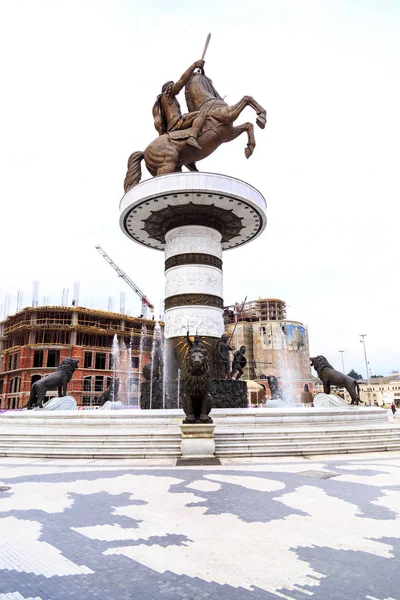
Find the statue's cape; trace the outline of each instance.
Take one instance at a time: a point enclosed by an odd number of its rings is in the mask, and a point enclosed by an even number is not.
[[[152,113],[153,113],[154,123],[155,128],[160,135],[161,135],[167,132],[167,127],[165,117],[162,108],[161,104],[161,100],[162,94],[159,94],[153,106]]]

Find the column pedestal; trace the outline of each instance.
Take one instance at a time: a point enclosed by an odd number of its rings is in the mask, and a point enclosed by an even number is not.
[[[215,445],[214,432],[216,425],[212,424],[195,423],[193,424],[181,424],[180,426],[182,439],[181,444],[182,459],[209,459],[214,458],[215,452]]]

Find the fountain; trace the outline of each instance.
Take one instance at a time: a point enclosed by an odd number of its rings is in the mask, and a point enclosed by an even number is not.
[[[266,226],[266,203],[262,194],[248,183],[226,175],[198,172],[197,163],[212,153],[224,141],[231,141],[243,132],[247,134],[246,159],[251,156],[255,148],[254,129],[251,123],[234,126],[234,122],[247,105],[256,111],[256,124],[263,129],[266,123],[266,111],[250,96],[245,96],[233,107],[225,103],[204,71],[204,60],[193,64],[176,83],[164,86],[153,107],[156,129],[160,135],[143,151],[133,152],[129,158],[123,197],[120,204],[120,227],[128,238],[145,247],[165,252],[165,296],[164,329],[155,323],[150,365],[142,365],[146,331],[142,329],[139,363],[146,381],[140,384],[140,402],[142,411],[118,411],[115,415],[97,411],[60,413],[36,411],[0,416],[7,429],[7,439],[14,435],[18,443],[21,427],[28,426],[29,439],[41,441],[31,451],[26,445],[25,435],[18,455],[47,456],[50,450],[52,457],[71,455],[71,444],[75,455],[99,457],[167,457],[210,458],[215,452],[214,427],[219,426],[217,455],[222,456],[260,456],[354,451],[356,442],[341,433],[343,426],[360,424],[371,429],[367,437],[362,431],[357,442],[364,450],[388,449],[388,439],[381,440],[376,425],[387,427],[387,413],[377,408],[346,407],[317,409],[288,408],[252,409],[247,407],[246,383],[240,379],[246,354],[237,342],[233,370],[228,374],[220,351],[224,332],[223,309],[223,252],[247,244],[262,234]],[[129,399],[132,342],[127,350],[114,335],[112,348],[113,360],[113,381],[120,381],[120,396]],[[176,95],[184,86],[190,116],[181,114]],[[329,364],[320,366],[327,385],[338,377]],[[291,382],[290,365],[280,364],[279,374],[286,382]],[[141,163],[144,159],[152,178],[141,181]],[[2,450],[4,456],[13,455],[16,443],[11,440],[10,447]],[[331,437],[321,435],[321,428],[335,430]],[[300,339],[296,333],[291,346],[300,349]],[[112,405],[116,404],[116,386],[111,386]],[[99,441],[105,428],[113,432]],[[49,437],[49,442],[42,442],[44,430]],[[187,417],[182,425],[181,405]],[[62,442],[55,445],[53,435]],[[32,428],[36,418],[37,432]],[[223,404],[232,397],[232,404]],[[271,444],[271,430],[275,439]],[[397,448],[395,439],[391,447]]]

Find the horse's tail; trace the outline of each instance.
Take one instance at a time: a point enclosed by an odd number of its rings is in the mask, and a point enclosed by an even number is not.
[[[125,193],[140,182],[142,174],[141,171],[141,166],[140,164],[144,157],[144,152],[138,151],[131,154],[128,160],[128,166],[126,176],[124,182],[124,189]]]

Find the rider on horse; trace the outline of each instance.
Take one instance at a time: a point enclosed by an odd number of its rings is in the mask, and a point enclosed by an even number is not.
[[[196,68],[203,68],[204,64],[204,60],[198,60],[188,68],[177,82],[169,81],[162,86],[162,93],[158,96],[153,108],[154,125],[160,136],[167,132],[171,138],[177,140],[181,139],[198,149],[202,151],[202,147],[198,144],[197,139],[203,127],[206,116],[198,111],[192,112],[182,115],[180,105],[176,97],[182,89],[190,80]]]

